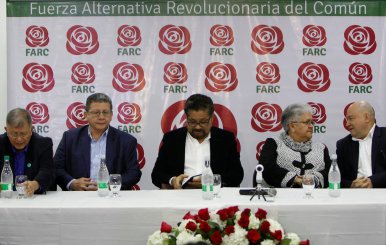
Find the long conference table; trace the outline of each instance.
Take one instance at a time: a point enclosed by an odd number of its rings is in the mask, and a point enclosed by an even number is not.
[[[211,210],[215,210],[233,205],[238,205],[240,209],[251,208],[253,212],[258,208],[264,208],[268,213],[268,217],[276,220],[281,223],[286,232],[295,232],[303,239],[309,239],[312,245],[328,245],[332,244],[343,245],[361,244],[372,245],[386,245],[386,189],[342,189],[340,198],[332,198],[328,196],[328,190],[324,189],[313,190],[314,199],[305,199],[302,189],[278,189],[276,198],[269,198],[268,203],[256,197],[250,202],[250,196],[240,196],[237,188],[222,188],[221,197],[210,201],[202,200],[200,190],[153,190],[127,191],[121,192],[119,198],[104,198],[98,197],[96,192],[50,192],[45,195],[38,195],[28,199],[0,199],[0,244],[50,244],[83,244],[102,245],[110,244],[135,245],[146,244],[148,236],[160,228],[161,221],[165,221],[173,226],[182,220],[183,215],[189,211],[196,213],[199,209],[207,207]]]

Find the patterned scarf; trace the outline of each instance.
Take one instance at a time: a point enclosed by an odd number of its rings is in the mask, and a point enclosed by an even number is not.
[[[295,151],[306,153],[310,151],[312,146],[312,140],[310,139],[309,141],[303,142],[295,142],[286,132],[282,132],[280,135],[280,139],[283,141],[286,146]]]

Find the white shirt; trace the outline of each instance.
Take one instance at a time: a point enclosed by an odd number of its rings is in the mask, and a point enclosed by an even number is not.
[[[359,143],[359,149],[358,166],[358,170],[357,177],[368,177],[372,175],[371,151],[372,147],[372,140],[374,132],[375,127],[375,123],[372,128],[370,130],[368,134],[364,139],[360,139],[352,138],[352,140],[360,142]]]

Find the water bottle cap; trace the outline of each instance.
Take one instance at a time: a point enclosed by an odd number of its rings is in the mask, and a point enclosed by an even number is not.
[[[331,157],[332,160],[336,160],[337,159],[337,155],[336,154],[332,154]]]
[[[9,161],[10,158],[9,155],[4,155],[4,159],[5,161]]]

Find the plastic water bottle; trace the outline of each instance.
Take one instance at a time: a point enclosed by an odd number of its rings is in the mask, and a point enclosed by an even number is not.
[[[105,160],[105,156],[102,155],[100,158],[100,168],[98,174],[98,194],[100,197],[104,197],[108,196],[109,192],[108,184],[109,178],[109,173],[106,164]]]
[[[202,186],[202,196],[204,200],[212,200],[214,197],[214,191],[213,186],[214,180],[213,173],[210,166],[210,161],[206,160],[204,163],[201,180]]]
[[[337,156],[338,155],[334,154],[331,156],[332,162],[328,175],[329,189],[329,195],[332,197],[339,197],[340,195],[340,187],[341,177],[339,169],[337,163]]]
[[[3,168],[1,174],[1,187],[2,191],[1,192],[1,196],[5,198],[10,198],[12,197],[13,185],[13,175],[12,170],[10,166],[9,160],[9,156],[5,154],[4,159],[4,163]]]

